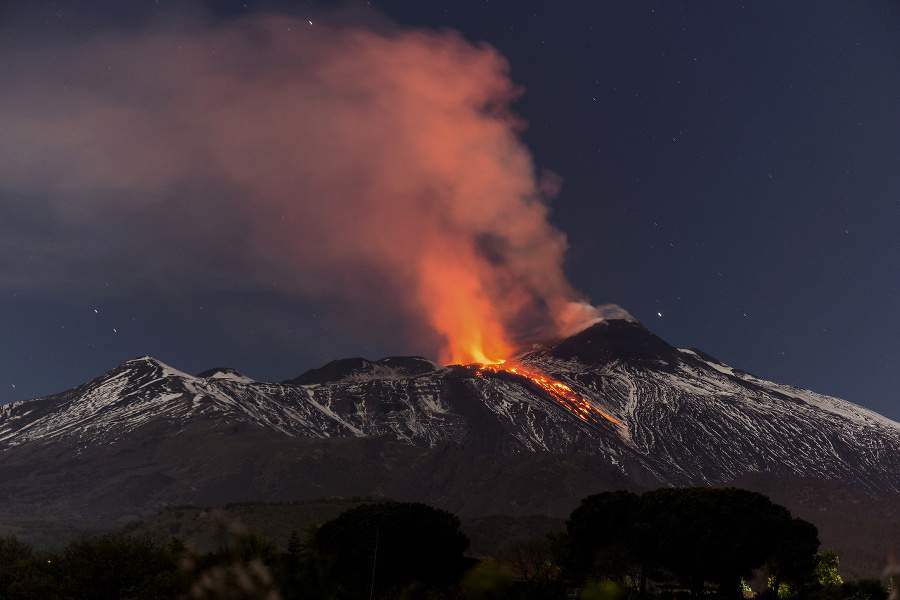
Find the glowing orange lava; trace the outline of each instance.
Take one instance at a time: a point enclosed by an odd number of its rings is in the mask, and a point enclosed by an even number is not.
[[[441,253],[416,256],[417,297],[424,299],[425,314],[432,329],[444,338],[445,344],[437,359],[444,365],[463,365],[482,377],[487,372],[497,373],[505,372],[527,379],[584,421],[604,426],[611,423],[623,437],[628,438],[628,430],[621,422],[597,408],[567,385],[530,364],[504,360],[514,353],[512,343],[518,336],[508,329],[508,318],[534,302],[532,286],[523,285],[514,277],[499,277],[495,269],[479,255],[474,247],[449,246]],[[565,313],[575,307],[577,315],[559,314],[548,320],[571,327],[575,316],[574,322],[593,323],[598,316],[586,303],[564,300],[560,298],[547,297],[548,311]]]
[[[627,429],[620,421],[598,409],[567,385],[560,381],[551,377],[536,367],[519,362],[502,361],[497,363],[483,363],[475,365],[477,376],[483,376],[484,371],[496,373],[502,371],[518,375],[526,378],[547,392],[564,406],[584,421],[602,424],[604,420],[621,429],[623,434],[627,436]]]

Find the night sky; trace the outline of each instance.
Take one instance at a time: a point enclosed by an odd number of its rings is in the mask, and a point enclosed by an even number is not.
[[[285,380],[338,357],[433,353],[431,346],[403,332],[403,310],[390,310],[392,288],[355,263],[345,271],[340,261],[320,270],[278,264],[280,240],[239,200],[246,189],[268,188],[204,168],[193,181],[183,175],[180,149],[159,153],[155,125],[165,119],[168,139],[187,140],[169,120],[167,100],[146,100],[159,88],[141,83],[169,72],[155,67],[157,42],[119,53],[85,49],[99,40],[114,50],[124,40],[156,40],[161,30],[242,31],[247,21],[275,13],[294,27],[327,30],[313,48],[326,53],[336,30],[361,28],[380,36],[461,35],[480,56],[488,45],[509,62],[508,76],[518,89],[510,108],[521,121],[516,134],[530,153],[539,187],[561,187],[546,194],[550,223],[568,239],[563,269],[572,287],[596,304],[618,304],[665,340],[679,347],[695,347],[759,377],[843,398],[900,421],[900,9],[894,1],[803,1],[778,3],[609,1],[551,3],[517,0],[377,1],[338,6],[328,2],[47,1],[5,1],[0,8],[0,370],[0,403],[37,397],[74,387],[133,357],[149,354],[187,373],[228,365],[257,380]],[[150,111],[133,137],[117,136],[136,116],[92,110],[95,94]],[[260,140],[237,115],[210,137],[217,145]],[[107,90],[105,71],[130,67],[134,82]],[[312,261],[308,245],[299,244],[285,262]],[[329,280],[319,294],[307,291],[316,276]],[[291,67],[275,72],[279,84],[290,83]],[[376,134],[366,153],[380,155]],[[327,192],[307,202],[330,203]],[[140,167],[123,169],[111,156]],[[292,268],[313,279],[292,279]],[[277,216],[276,204],[258,209]]]

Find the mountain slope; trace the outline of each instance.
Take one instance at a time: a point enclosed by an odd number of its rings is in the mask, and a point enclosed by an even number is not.
[[[606,321],[558,342],[533,346],[510,361],[520,373],[470,366],[443,367],[419,357],[392,357],[373,362],[362,358],[338,360],[283,383],[255,382],[231,369],[214,369],[193,377],[147,357],[134,359],[69,392],[0,407],[0,471],[27,456],[92,458],[99,465],[115,448],[142,465],[133,475],[146,492],[132,493],[129,502],[139,511],[142,495],[156,503],[215,501],[215,487],[203,473],[220,472],[224,487],[244,490],[236,496],[246,500],[275,489],[264,478],[268,462],[282,461],[299,447],[289,440],[306,440],[297,459],[306,471],[284,468],[283,477],[322,477],[333,482],[349,473],[322,473],[308,459],[325,440],[379,439],[434,453],[453,446],[467,453],[467,463],[451,468],[464,472],[478,454],[499,461],[532,455],[583,456],[608,481],[639,486],[716,484],[754,471],[838,480],[874,496],[900,493],[900,425],[849,402],[762,380],[723,364],[697,350],[676,349],[634,321]],[[240,468],[216,464],[215,452],[203,450],[238,437],[275,440]],[[590,411],[579,412],[577,402],[555,395],[521,374],[528,370],[547,373],[589,403]],[[320,492],[370,494],[400,477],[401,461],[366,488],[335,484],[318,488]],[[0,498],[25,500],[27,486],[11,465]],[[283,482],[284,488],[310,494],[314,488]],[[189,474],[182,466],[187,462],[195,465]],[[319,464],[328,464],[328,456],[320,455]],[[252,444],[242,450],[253,455]],[[178,446],[178,452],[159,449]]]
[[[628,426],[631,442],[640,454],[665,463],[668,483],[679,485],[717,483],[750,472],[767,472],[840,480],[856,488],[879,496],[900,492],[900,424],[846,401],[763,380],[728,366],[699,351],[673,348],[636,323],[614,322],[601,323],[551,347],[527,354],[524,358],[561,378],[589,398],[603,397],[614,414]]]

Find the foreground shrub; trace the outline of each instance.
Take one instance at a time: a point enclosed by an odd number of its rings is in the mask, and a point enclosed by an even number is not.
[[[395,597],[413,581],[432,587],[449,585],[458,581],[466,563],[462,555],[470,542],[461,532],[459,519],[449,512],[418,503],[385,502],[377,504],[367,504],[348,510],[335,519],[324,524],[314,532],[309,548],[324,579],[339,597],[356,598],[367,597],[374,588],[374,597]]]

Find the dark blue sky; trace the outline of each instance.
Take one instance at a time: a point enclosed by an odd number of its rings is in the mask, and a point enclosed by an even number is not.
[[[597,303],[618,303],[670,344],[697,347],[727,363],[765,378],[844,398],[900,420],[900,96],[900,10],[890,1],[761,3],[612,1],[556,3],[503,0],[438,2],[374,1],[354,7],[348,20],[377,27],[455,29],[470,41],[493,45],[510,62],[510,76],[523,92],[512,108],[528,125],[521,135],[539,169],[550,169],[563,179],[561,191],[550,203],[552,223],[569,238],[565,271],[573,285]],[[346,335],[340,302],[313,305],[270,290],[197,284],[187,291],[163,283],[136,292],[119,278],[77,280],[78,262],[40,267],[60,270],[61,285],[30,285],[28,244],[54,245],[57,230],[23,206],[39,206],[45,199],[0,181],[0,273],[0,403],[58,392],[85,381],[137,355],[150,354],[188,373],[229,365],[258,380],[284,380],[334,358],[423,352],[416,347],[372,334]],[[182,2],[85,2],[76,10],[61,2],[3,3],[0,26],[29,36],[8,36],[3,45],[64,48],[67,38],[89,39],[115,29],[140,27]],[[214,20],[239,20],[251,12],[271,11],[317,21],[333,7],[324,2],[263,3],[211,1],[188,12],[208,11]],[[221,251],[196,260],[229,262],[235,256]],[[351,319],[379,320],[376,310]],[[128,269],[154,268],[131,262]]]

